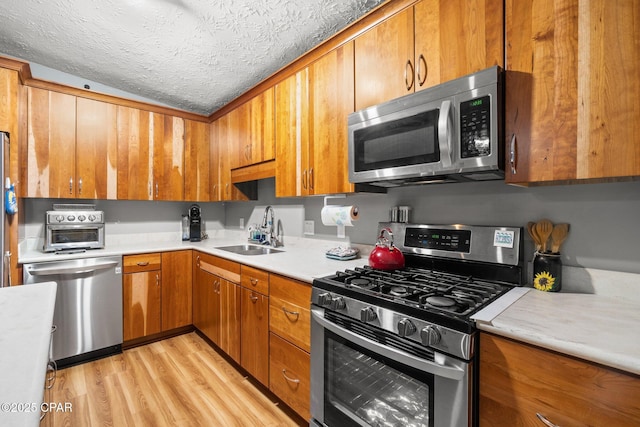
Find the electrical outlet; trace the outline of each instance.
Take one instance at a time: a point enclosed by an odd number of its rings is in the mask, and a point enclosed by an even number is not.
[[[314,230],[315,224],[313,220],[305,220],[304,223],[304,232],[303,230],[304,235],[314,235]]]
[[[239,227],[240,229],[244,229],[245,223],[244,218],[240,218],[239,221]]]

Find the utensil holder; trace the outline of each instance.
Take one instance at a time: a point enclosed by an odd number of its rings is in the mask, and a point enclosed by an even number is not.
[[[534,256],[533,265],[533,287],[539,290],[549,292],[558,292],[561,290],[562,274],[562,264],[560,254],[550,253],[544,253],[536,252]]]

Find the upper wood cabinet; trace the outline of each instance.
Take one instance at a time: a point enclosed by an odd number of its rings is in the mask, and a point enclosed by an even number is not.
[[[217,149],[219,198],[217,200],[226,201],[239,200],[249,200],[249,195],[244,193],[240,188],[231,182],[231,172],[233,159],[237,154],[236,146],[238,147],[236,134],[239,127],[238,122],[241,117],[236,110],[236,109],[218,119],[212,128],[215,129],[215,140],[211,142]]]
[[[116,107],[111,104],[46,90],[29,87],[27,91],[28,96],[27,117],[27,174],[26,197],[68,198],[113,199],[117,198],[117,170]]]
[[[355,39],[356,111],[364,108],[496,65],[502,66],[504,61],[503,18],[503,0],[423,0],[390,17]]]
[[[640,122],[640,109],[637,102],[640,92],[640,52],[637,41],[640,36],[640,9],[636,2],[608,2],[604,0],[581,2],[577,0],[534,1],[522,2],[506,0],[507,70],[505,136],[507,140],[506,182],[521,184],[638,176],[640,172],[640,145],[636,128],[631,124]]]
[[[354,43],[350,42],[325,55],[309,66],[310,132],[309,167],[308,180],[309,194],[324,194],[352,192],[354,188],[348,179],[348,140],[347,125],[348,115],[354,111]]]
[[[118,199],[133,200],[184,200],[184,119],[140,110],[134,108],[118,106],[117,119],[118,134]]]
[[[252,165],[275,158],[274,111],[274,89],[271,87],[229,113],[230,123],[228,138],[230,138],[231,164],[231,169]]]
[[[210,201],[218,201],[222,200],[221,171],[221,166],[220,155],[221,151],[219,148],[219,120],[214,120],[209,126],[210,130],[209,135],[210,136],[209,145],[210,160],[209,167],[210,191]]]
[[[304,196],[310,194],[308,181],[309,163],[309,69],[305,68],[295,74],[280,82],[275,86],[276,136],[276,169],[275,192],[276,197]]]
[[[184,199],[188,201],[208,201],[212,200],[211,194],[212,190],[210,169],[211,165],[210,158],[210,124],[186,119],[184,121],[185,146],[184,163],[184,188],[185,195]]]

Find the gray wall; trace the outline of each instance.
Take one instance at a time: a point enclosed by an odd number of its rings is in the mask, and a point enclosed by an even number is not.
[[[397,205],[408,205],[412,207],[411,222],[434,223],[463,223],[479,225],[495,225],[524,226],[527,222],[547,218],[554,222],[568,222],[571,226],[569,236],[562,249],[564,265],[640,273],[640,225],[640,181],[636,182],[524,188],[505,185],[501,182],[464,183],[406,187],[389,190],[388,194],[366,194],[350,195],[345,199],[330,199],[329,204],[359,205],[360,218],[353,227],[347,227],[345,242],[372,244],[376,241],[377,222],[388,220],[390,207]],[[336,227],[322,226],[320,212],[324,203],[323,197],[276,199],[274,179],[259,181],[259,200],[250,202],[200,203],[207,230],[219,228],[239,229],[241,217],[245,225],[261,222],[265,205],[274,205],[276,219],[281,219],[286,236],[303,237],[303,220],[313,220],[315,224],[315,238],[342,240],[336,238]],[[179,232],[181,213],[187,213],[189,202],[118,201],[96,201],[97,207],[106,212],[108,233]],[[54,201],[49,199],[26,199],[24,206],[26,218],[20,237],[37,237],[41,231],[44,214]],[[534,251],[530,238],[525,236],[525,257],[531,257]]]

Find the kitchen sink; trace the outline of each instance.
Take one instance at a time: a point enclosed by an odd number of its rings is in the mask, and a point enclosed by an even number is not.
[[[279,253],[284,251],[267,246],[262,246],[246,244],[241,245],[236,245],[219,247],[215,248],[218,249],[242,255],[258,255]]]

